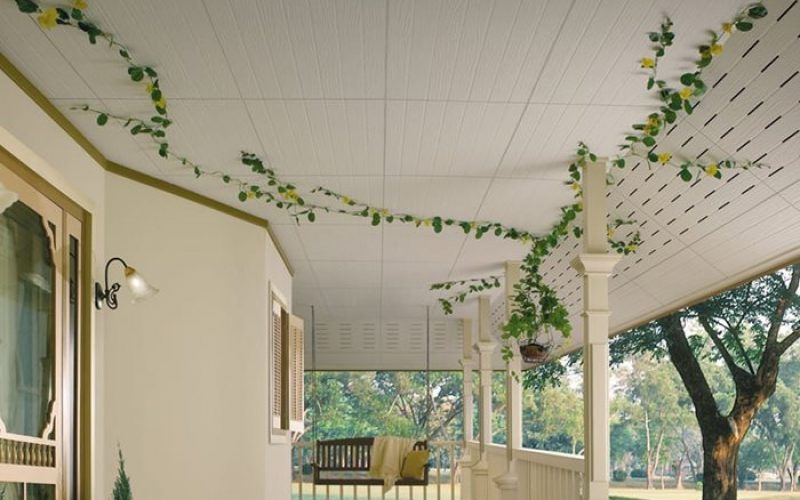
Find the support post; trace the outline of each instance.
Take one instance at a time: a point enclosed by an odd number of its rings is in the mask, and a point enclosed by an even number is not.
[[[472,488],[472,498],[479,499],[489,499],[489,479],[488,446],[491,442],[492,430],[491,420],[492,414],[492,389],[491,385],[492,373],[492,357],[496,344],[491,335],[490,296],[480,296],[478,301],[479,307],[479,334],[478,347],[480,354],[480,389],[479,412],[480,423],[479,434],[480,454],[478,462],[472,468],[473,479]]]
[[[501,500],[516,500],[518,496],[519,481],[516,472],[516,461],[514,457],[514,450],[522,447],[521,435],[522,413],[522,388],[518,378],[521,374],[521,359],[516,343],[513,339],[509,339],[506,344],[514,354],[513,358],[507,363],[506,372],[506,431],[507,435],[506,450],[506,457],[507,467],[505,473],[495,478],[494,481],[501,492]],[[520,281],[520,262],[507,261],[505,265],[505,302],[506,306],[505,317],[507,322],[513,311],[515,291],[514,286]]]
[[[461,363],[463,371],[463,424],[464,444],[459,464],[461,469],[461,500],[471,500],[472,473],[473,457],[469,445],[474,436],[473,429],[473,349],[472,333],[473,324],[471,319],[462,319],[463,353]]]
[[[620,257],[608,253],[606,182],[605,162],[591,162],[583,167],[584,220],[583,247],[582,252],[571,264],[583,275],[584,401],[584,438],[585,448],[583,500],[608,500],[610,450],[609,439],[609,349],[608,341],[610,308],[609,303],[608,281]]]

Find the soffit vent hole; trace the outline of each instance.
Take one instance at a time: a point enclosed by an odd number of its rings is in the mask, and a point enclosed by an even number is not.
[[[763,73],[779,58],[779,55],[777,55],[768,63],[762,68],[760,72]]]
[[[747,57],[750,53],[760,42],[760,40],[756,40],[742,55],[741,57],[743,58]]]
[[[796,71],[786,79],[779,87],[780,88],[782,88],[798,75],[799,72],[800,74],[800,71]]]
[[[776,20],[776,22],[780,22],[789,11],[797,4],[798,0],[796,0],[786,8]]]

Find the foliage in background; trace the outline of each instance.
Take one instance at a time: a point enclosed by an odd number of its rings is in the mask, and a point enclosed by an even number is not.
[[[462,372],[430,372],[431,398],[428,398],[427,380],[424,372],[379,372],[307,372],[305,377],[307,417],[305,439],[328,439],[363,436],[392,435],[420,439],[429,434],[432,440],[462,440],[463,419]]]

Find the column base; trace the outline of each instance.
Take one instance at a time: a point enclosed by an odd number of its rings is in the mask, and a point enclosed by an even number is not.
[[[607,500],[609,497],[609,482],[602,482],[594,481],[585,484],[585,491],[583,496],[584,500]]]
[[[484,500],[489,498],[489,465],[487,460],[484,457],[471,468],[472,481],[471,494],[472,498]]]
[[[506,473],[493,479],[494,482],[500,490],[500,496],[501,500],[518,500],[518,491],[519,481],[517,476],[510,472],[506,472]]]

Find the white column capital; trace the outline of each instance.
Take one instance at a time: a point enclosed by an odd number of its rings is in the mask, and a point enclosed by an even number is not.
[[[609,275],[613,273],[613,269],[622,257],[616,254],[600,253],[581,253],[571,261],[571,266],[582,274],[600,274]]]

